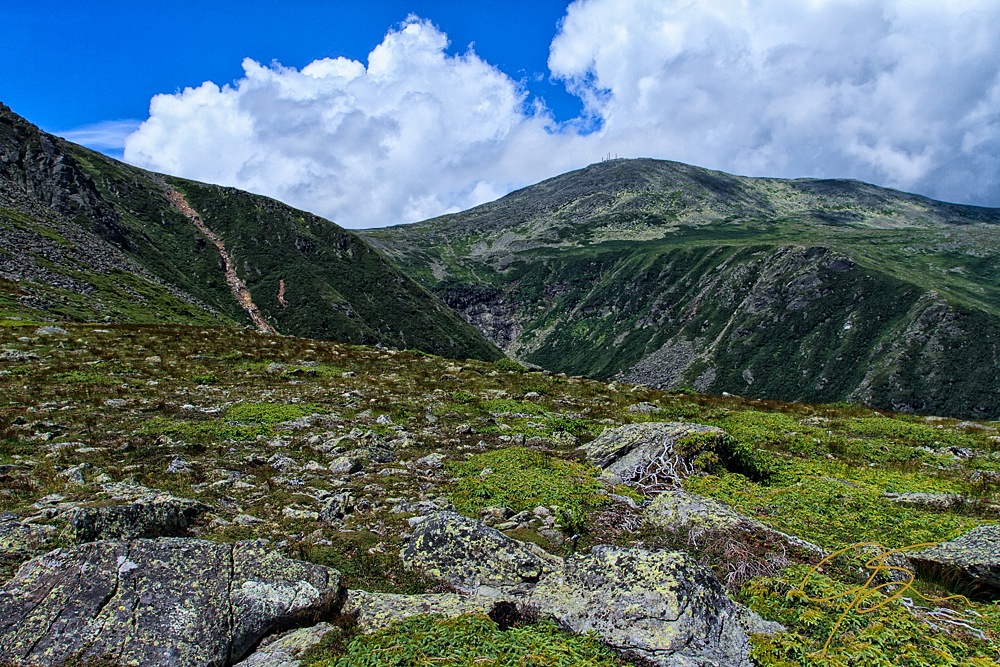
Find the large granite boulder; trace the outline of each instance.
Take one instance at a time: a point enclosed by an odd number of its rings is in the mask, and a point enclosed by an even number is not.
[[[78,507],[67,512],[69,541],[80,543],[101,540],[125,540],[139,538],[172,537],[184,536],[197,517],[211,509],[206,505],[194,500],[175,497],[170,494],[142,487],[135,487],[140,490],[127,504]]]
[[[951,541],[907,555],[920,576],[938,578],[958,584],[957,588],[971,597],[989,600],[1000,600],[1000,524],[986,524],[978,527]]]
[[[749,634],[755,632],[773,632],[781,629],[779,625],[765,622],[748,609],[732,601],[717,578],[682,552],[652,551],[601,546],[594,547],[589,554],[576,554],[567,558],[562,572],[543,579],[531,592],[529,601],[542,612],[555,618],[560,625],[577,633],[594,632],[602,643],[632,658],[639,658],[664,667],[751,666]]]
[[[691,436],[717,436],[720,442],[727,436],[726,432],[716,427],[680,422],[651,422],[626,425],[607,430],[598,437],[580,448],[591,462],[602,469],[604,477],[615,483],[639,483],[660,489],[669,484],[675,484],[693,471],[693,460],[699,452],[687,451],[678,445]]]
[[[468,593],[480,593],[488,595],[519,588],[538,581],[542,575],[561,564],[560,560],[532,544],[519,542],[480,522],[454,512],[442,511],[430,515],[419,523],[402,552],[402,560],[409,567],[423,570],[428,575],[446,580],[459,590]]]
[[[276,630],[311,623],[338,604],[341,590],[339,572],[325,567],[287,559],[256,542],[223,544],[191,539],[169,538],[126,542],[104,541],[56,550],[25,563],[0,591],[0,664],[27,665],[57,665],[72,659],[85,660],[110,657],[112,664],[184,667],[227,666],[244,656],[263,636]]]
[[[359,597],[347,606],[355,608],[368,625],[376,627],[399,617],[393,607],[407,607],[406,615],[427,611],[452,615],[467,609],[478,610],[504,602],[519,607],[534,608],[575,632],[593,631],[603,643],[627,655],[667,667],[749,667],[749,632],[775,632],[780,626],[770,624],[727,597],[724,588],[711,571],[696,564],[682,552],[650,551],[600,546],[590,552],[561,559],[513,539],[472,519],[450,512],[438,512],[421,523],[403,552],[404,562],[440,577],[471,596],[422,597],[403,605],[399,600]]]

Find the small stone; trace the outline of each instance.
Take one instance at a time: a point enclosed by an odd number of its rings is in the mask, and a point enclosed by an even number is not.
[[[124,408],[128,403],[123,399],[108,399],[104,401],[104,405],[108,407],[117,408]]]
[[[298,520],[317,520],[321,517],[318,512],[310,510],[302,510],[290,507],[287,507],[282,510],[282,516],[287,519]]]
[[[60,327],[52,325],[47,325],[38,328],[35,333],[38,335],[68,335],[68,331]]]
[[[160,363],[162,360],[160,356],[156,355],[152,355],[145,358],[145,361],[149,363]]]

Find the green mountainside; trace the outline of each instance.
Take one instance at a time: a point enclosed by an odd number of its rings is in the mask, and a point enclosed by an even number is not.
[[[174,202],[180,196],[223,244],[248,301],[263,324],[283,334],[424,350],[449,357],[495,359],[503,356],[495,347],[423,287],[406,276],[358,236],[326,220],[263,197],[235,190],[149,173],[46,134],[0,104],[0,319],[250,325],[249,309],[234,297],[218,248]]]
[[[644,159],[607,161],[548,180],[474,209],[416,224],[366,231],[361,234],[455,308],[514,358],[555,371],[710,392],[815,402],[850,400],[896,410],[988,418],[1000,414],[1000,210],[950,204],[854,181],[739,177],[672,162]]]

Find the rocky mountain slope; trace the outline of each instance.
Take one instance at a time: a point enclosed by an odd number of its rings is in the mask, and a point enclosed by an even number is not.
[[[364,236],[461,313],[514,358],[555,371],[669,387],[804,401],[856,401],[895,410],[983,417],[1000,416],[1000,210],[948,204],[854,181],[742,178],[663,160],[612,160],[554,178],[476,208],[421,223],[363,232]]]
[[[235,190],[149,173],[48,135],[0,104],[0,318],[247,325],[288,335],[420,349],[452,357],[500,358],[501,353],[432,294],[404,275],[360,238],[330,222],[266,198]]]
[[[787,404],[612,384],[521,369],[508,360],[455,362],[413,352],[252,333],[231,327],[66,324],[58,325],[0,324],[0,664],[7,665],[381,667],[400,665],[776,667],[994,665],[1000,648],[1000,532],[1000,424],[878,413],[860,406]]]

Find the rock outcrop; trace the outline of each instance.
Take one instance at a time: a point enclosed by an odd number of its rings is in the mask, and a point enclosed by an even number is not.
[[[58,665],[68,660],[110,658],[113,664],[183,667],[226,666],[241,658],[267,633],[312,622],[338,604],[341,590],[339,572],[325,567],[287,559],[256,542],[223,544],[191,539],[167,538],[158,540],[106,541],[59,549],[25,563],[0,592],[0,663],[18,665]]]
[[[971,597],[992,600],[1000,600],[1000,526],[992,523],[978,527],[949,542],[943,543],[931,548],[907,555],[920,575],[952,582]]]
[[[72,541],[79,543],[101,540],[125,540],[139,538],[172,537],[184,536],[196,518],[212,508],[200,502],[137,486],[139,490],[132,503],[75,508],[68,513],[69,537]]]
[[[575,554],[563,560],[508,537],[473,520],[451,512],[439,512],[422,521],[403,552],[404,562],[441,578],[473,596],[420,596],[401,605],[397,598],[359,596],[350,604],[369,627],[398,619],[395,609],[405,606],[415,614],[429,611],[451,615],[489,608],[501,603],[536,609],[540,615],[554,617],[563,626],[575,632],[594,632],[603,643],[630,657],[644,659],[655,665],[682,667],[732,667],[749,665],[749,633],[779,630],[729,598],[720,582],[710,571],[696,564],[685,553],[599,546],[586,554]]]
[[[617,483],[647,480],[660,485],[679,480],[691,471],[691,452],[682,452],[678,445],[684,438],[702,434],[716,435],[720,440],[728,434],[720,428],[698,424],[679,422],[649,422],[626,425],[607,430],[594,440],[580,447],[589,460],[604,471],[604,476]]]

